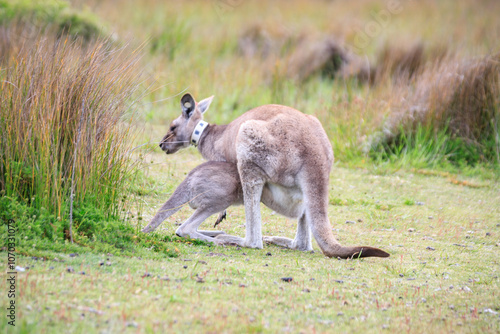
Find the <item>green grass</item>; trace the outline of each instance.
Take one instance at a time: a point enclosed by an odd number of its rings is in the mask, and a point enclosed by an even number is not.
[[[103,22],[98,20],[98,18],[88,10],[75,10],[71,7],[69,2],[62,0],[2,0],[0,3],[0,25],[5,26],[20,24],[28,26],[19,36],[21,38],[27,38],[34,37],[41,32],[54,32],[60,35],[68,34],[73,37],[78,37],[88,41],[92,40],[101,35],[106,35]]]
[[[498,312],[500,215],[498,183],[488,182],[479,188],[453,183],[447,175],[400,172],[382,175],[363,169],[336,168],[332,171],[330,195],[345,204],[329,206],[329,216],[336,235],[342,244],[361,244],[378,246],[392,254],[388,259],[337,260],[324,257],[315,243],[315,253],[304,253],[266,245],[262,251],[184,242],[171,237],[177,227],[174,223],[184,221],[193,211],[186,207],[159,226],[157,241],[178,254],[177,258],[146,250],[110,255],[103,251],[87,251],[84,247],[74,246],[65,252],[48,248],[42,252],[36,247],[24,249],[16,264],[31,269],[19,274],[18,287],[22,292],[17,301],[19,307],[17,332],[98,332],[102,331],[149,332],[293,332],[379,332],[383,330],[413,332],[473,332],[496,333],[500,328],[500,317],[485,310]],[[144,220],[135,222],[143,227],[171,192],[171,185],[177,185],[199,161],[199,156],[191,149],[173,156],[156,153],[147,158],[154,161],[147,170],[149,177],[155,177],[157,184],[144,183],[144,193],[134,195],[147,204],[142,208]],[[274,214],[263,208],[263,234],[293,237],[297,223]],[[229,209],[228,220],[217,226],[228,233],[243,236],[244,213],[242,206]],[[463,178],[469,185],[485,181]],[[214,218],[207,220],[203,228],[211,228]],[[34,260],[30,256],[44,256],[45,260]],[[281,281],[285,277],[293,277],[292,283]],[[0,289],[5,292],[5,281],[1,280]],[[71,258],[67,253],[79,253]]]
[[[395,142],[365,150],[371,136],[381,128],[401,99],[400,88],[416,100],[415,85],[402,86],[388,76],[372,87],[355,79],[329,78],[319,74],[299,83],[286,75],[287,58],[299,39],[332,34],[353,47],[357,33],[387,4],[373,0],[366,2],[322,2],[298,0],[283,2],[243,2],[222,12],[212,1],[70,1],[0,1],[0,36],[13,36],[30,18],[49,37],[42,43],[25,47],[18,39],[0,38],[0,130],[1,232],[5,245],[7,219],[12,218],[18,223],[16,264],[28,270],[18,273],[17,326],[11,329],[2,316],[0,331],[25,333],[70,332],[255,332],[372,332],[447,333],[452,332],[495,333],[500,331],[499,277],[500,227],[498,151],[498,136],[489,136],[486,145],[474,150],[447,133],[417,126],[415,132],[402,131]],[[164,222],[153,235],[140,232],[189,171],[203,161],[192,149],[168,157],[156,148],[170,121],[179,115],[179,94],[187,89],[199,100],[212,94],[216,95],[205,120],[224,125],[251,108],[268,103],[286,104],[318,117],[331,140],[336,161],[330,180],[329,215],[335,235],[342,244],[378,246],[392,254],[390,258],[341,261],[324,257],[314,243],[315,253],[304,253],[268,246],[261,250],[217,246],[173,236],[177,226],[193,213],[186,207]],[[459,57],[483,56],[498,51],[498,2],[438,1],[405,2],[401,13],[392,16],[388,25],[370,40],[360,57],[373,64],[381,49],[390,50],[422,40],[426,51],[442,48]],[[287,40],[275,56],[244,58],[237,41],[252,26],[262,29],[272,37]],[[79,154],[80,168],[72,168],[79,113],[87,87],[93,103],[86,134],[77,148],[81,153],[89,147],[99,163],[88,166],[87,154]],[[263,208],[263,235],[295,236],[296,223]],[[233,207],[218,228],[235,235],[244,235],[244,207]],[[68,242],[69,171],[75,169],[74,243]],[[143,72],[148,92],[142,101],[131,99],[129,88],[137,88],[137,72]],[[469,85],[444,111],[459,110],[453,107],[475,95],[475,85]],[[102,32],[100,26],[107,26],[114,36],[103,43],[87,42]],[[54,38],[67,30],[84,38],[56,44]],[[126,130],[133,124],[144,131],[135,138]],[[419,81],[423,93],[435,81]],[[486,107],[496,109],[488,89]],[[145,46],[138,52],[117,45]],[[24,140],[34,123],[39,132]],[[101,129],[99,119],[115,115]],[[202,228],[210,229],[216,217],[209,218]],[[0,280],[0,291],[7,291],[6,280]],[[62,148],[64,160],[52,153]],[[136,165],[140,172],[125,173]],[[61,107],[65,117],[56,118]],[[491,83],[497,83],[493,68]],[[65,135],[67,145],[59,145]],[[118,105],[117,114],[109,111]],[[8,257],[3,247],[0,256]]]
[[[105,217],[118,215],[128,175],[133,173],[135,161],[129,155],[134,134],[134,109],[131,108],[138,94],[137,58],[135,51],[114,48],[105,39],[86,45],[79,42],[39,34],[37,40],[13,40],[11,47],[18,52],[3,60],[5,67],[0,73],[0,130],[2,137],[0,144],[0,189],[3,195],[16,199],[38,210],[45,209],[59,221],[67,220],[73,203],[77,206],[92,205],[103,211]]]

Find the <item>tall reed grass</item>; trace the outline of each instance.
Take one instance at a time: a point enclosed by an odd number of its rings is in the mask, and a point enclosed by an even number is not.
[[[370,143],[371,147],[382,147],[387,152],[402,147],[421,149],[418,145],[428,146],[429,142],[440,143],[441,148],[433,148],[441,151],[445,159],[451,162],[474,164],[481,162],[500,164],[500,58],[498,55],[465,59],[449,58],[433,65],[426,66],[421,74],[413,79],[409,84],[394,87],[391,93],[393,101],[390,112],[381,132],[373,136]],[[411,145],[407,138],[421,138]]]
[[[73,184],[75,207],[86,203],[103,210],[108,215],[118,214],[120,198],[124,193],[126,175],[134,168],[128,154],[131,148],[133,125],[132,105],[139,87],[137,66],[139,57],[137,51],[128,52],[125,48],[115,48],[106,39],[90,43],[41,35],[31,39],[15,39],[5,40],[5,36],[11,36],[7,28],[0,28],[0,45],[9,45],[16,52],[6,53],[1,61],[0,79],[0,189],[3,195],[13,197],[37,208],[44,208],[57,217],[67,217]]]

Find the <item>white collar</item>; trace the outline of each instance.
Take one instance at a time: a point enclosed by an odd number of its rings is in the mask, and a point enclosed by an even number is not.
[[[196,125],[196,126],[192,134],[191,139],[191,145],[196,146],[194,147],[198,146],[199,140],[204,130],[207,128],[209,124],[206,122],[202,120]]]

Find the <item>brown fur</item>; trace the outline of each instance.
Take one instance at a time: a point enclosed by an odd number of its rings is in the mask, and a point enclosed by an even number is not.
[[[251,248],[263,248],[262,239],[260,209],[260,202],[264,189],[269,189],[274,199],[281,204],[288,203],[290,210],[299,216],[297,234],[294,240],[276,237],[267,238],[266,241],[292,246],[304,243],[311,231],[324,254],[330,257],[375,256],[386,257],[390,255],[379,249],[368,247],[349,247],[341,246],[334,237],[327,213],[329,176],[333,160],[333,152],[329,141],[319,121],[313,116],[304,114],[292,108],[279,105],[265,105],[248,111],[229,124],[221,126],[210,125],[201,136],[198,148],[203,157],[208,160],[229,162],[237,165],[242,185],[246,218],[246,237],[242,238],[226,235],[219,235],[216,240],[220,243],[232,243]],[[167,154],[172,153],[189,145],[189,139],[196,125],[202,118],[202,114],[207,110],[212,98],[206,99],[197,104],[190,94],[186,94],[181,100],[183,114],[171,123],[176,128],[164,137],[160,146]]]

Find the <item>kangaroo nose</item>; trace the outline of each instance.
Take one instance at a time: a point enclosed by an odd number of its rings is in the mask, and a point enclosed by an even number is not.
[[[165,144],[167,144],[163,142],[159,144],[159,146],[162,150],[163,151],[166,153],[168,153],[169,149],[168,151],[168,148],[164,147]]]

